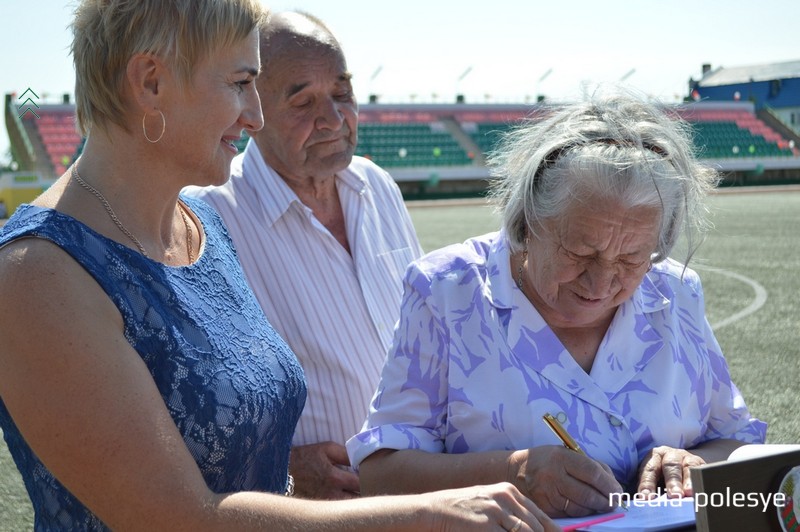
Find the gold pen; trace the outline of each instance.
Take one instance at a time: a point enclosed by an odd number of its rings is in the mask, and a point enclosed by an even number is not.
[[[565,447],[573,451],[586,456],[586,454],[555,417],[548,413],[543,415],[543,419],[561,441]]]
[[[587,456],[577,443],[555,417],[548,413],[543,415],[543,419],[546,423],[561,441],[566,448],[582,455]],[[620,501],[620,509],[627,512],[628,508],[625,501]]]

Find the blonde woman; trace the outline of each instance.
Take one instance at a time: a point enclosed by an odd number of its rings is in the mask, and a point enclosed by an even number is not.
[[[258,24],[264,14],[256,0],[83,0],[76,10],[72,51],[76,68],[76,97],[79,125],[88,138],[82,156],[45,194],[19,209],[0,232],[0,292],[9,304],[0,309],[0,424],[32,500],[37,530],[340,530],[377,529],[541,530],[553,528],[540,511],[509,484],[403,498],[366,499],[340,503],[314,503],[283,496],[292,490],[287,470],[292,434],[306,397],[304,375],[293,353],[268,323],[248,287],[220,218],[201,202],[178,196],[183,186],[225,183],[242,130],[259,130],[263,123],[255,82],[259,73]]]

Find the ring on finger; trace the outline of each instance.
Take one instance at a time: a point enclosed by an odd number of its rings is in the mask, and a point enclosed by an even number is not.
[[[567,498],[565,502],[565,504],[563,510],[564,513],[567,513],[567,510],[570,503],[570,500]]]
[[[522,525],[522,521],[521,519],[517,517],[517,520],[515,524],[509,531],[510,532],[516,532],[520,529]]]

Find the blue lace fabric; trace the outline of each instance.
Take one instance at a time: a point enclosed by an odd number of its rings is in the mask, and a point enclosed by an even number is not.
[[[182,267],[166,266],[103,236],[73,218],[53,210],[23,204],[0,231],[0,246],[17,238],[33,236],[50,240],[67,252],[90,273],[116,305],[124,319],[124,335],[145,362],[178,429],[212,492],[256,491],[284,493],[287,487],[289,456],[293,431],[305,403],[306,391],[302,369],[289,347],[270,325],[246,283],[232,243],[219,217],[201,201],[183,198],[201,222],[207,238],[203,252],[194,264]],[[103,530],[107,527],[83,505],[44,467],[21,435],[0,397],[0,423],[8,448],[22,476],[35,510],[35,530]]]

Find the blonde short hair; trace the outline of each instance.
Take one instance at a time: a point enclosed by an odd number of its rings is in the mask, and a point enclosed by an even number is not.
[[[93,126],[105,127],[109,121],[127,130],[124,118],[124,104],[121,97],[128,61],[137,53],[151,53],[159,56],[174,68],[181,82],[190,83],[196,64],[214,51],[243,39],[259,26],[266,13],[258,0],[82,0],[75,11],[72,26],[73,40],[71,49],[76,71],[75,95],[78,125],[82,134],[87,135]]]

